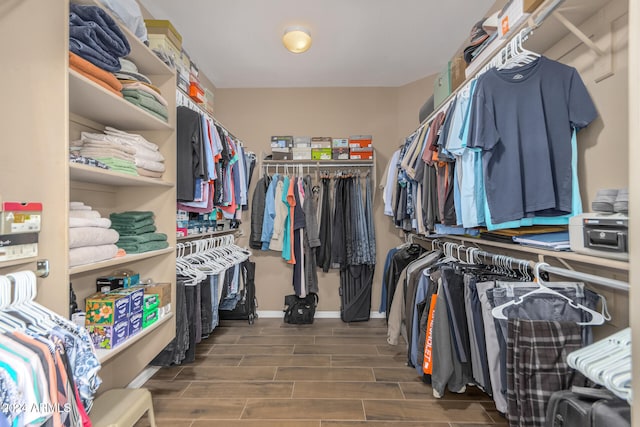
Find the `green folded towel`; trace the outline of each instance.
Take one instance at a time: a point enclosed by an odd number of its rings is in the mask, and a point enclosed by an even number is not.
[[[154,220],[151,218],[135,221],[131,220],[126,222],[121,220],[116,221],[112,220],[111,228],[115,229],[119,231],[135,231],[147,226],[154,225]],[[135,234],[144,234],[142,233],[136,232]]]
[[[135,89],[123,89],[122,92],[124,99],[140,107],[166,121],[168,117],[168,109],[151,95],[145,92]]]
[[[122,219],[128,221],[132,221],[130,220],[136,221],[149,218],[153,218],[155,215],[153,211],[126,211],[117,213],[112,213],[108,216],[112,221]]]
[[[117,243],[116,245],[120,248],[125,250],[128,254],[148,252],[149,251],[159,250],[167,248],[170,244],[166,241],[151,241],[146,243],[134,244],[125,244]]]
[[[167,235],[163,233],[146,233],[144,234],[124,236],[120,236],[118,243],[129,244],[136,243],[136,244],[149,242],[152,241],[167,241]]]
[[[154,225],[147,225],[139,228],[127,230],[121,230],[123,229],[118,230],[120,237],[127,236],[135,236],[144,234],[148,233],[152,233],[156,231],[157,227]]]
[[[116,158],[110,157],[95,157],[94,159],[99,161],[109,166],[110,170],[116,171],[133,175],[139,175],[136,167],[135,163],[128,161]]]

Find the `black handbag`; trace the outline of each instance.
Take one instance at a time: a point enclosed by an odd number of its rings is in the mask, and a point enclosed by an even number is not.
[[[312,324],[314,320],[315,311],[319,301],[318,295],[314,293],[310,293],[305,297],[301,298],[294,294],[285,296],[284,303],[284,322],[291,324]]]

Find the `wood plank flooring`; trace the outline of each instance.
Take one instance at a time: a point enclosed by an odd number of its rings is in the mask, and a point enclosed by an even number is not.
[[[507,421],[496,411],[492,400],[472,386],[463,394],[448,393],[441,399],[434,399],[430,386],[422,382],[414,369],[406,366],[406,345],[391,346],[386,343],[386,327],[384,319],[372,319],[366,322],[348,324],[336,319],[316,319],[313,325],[287,325],[280,319],[258,319],[253,326],[244,321],[223,321],[209,338],[198,344],[196,361],[191,364],[160,369],[145,385],[152,393],[158,427],[448,427],[507,426]],[[146,416],[135,427],[148,427]]]

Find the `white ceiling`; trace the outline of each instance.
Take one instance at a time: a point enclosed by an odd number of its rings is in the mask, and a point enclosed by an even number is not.
[[[218,88],[321,87],[392,87],[401,86],[439,72],[451,57],[468,39],[471,27],[493,6],[493,0],[202,0],[139,0],[156,19],[169,19],[183,37],[183,45],[198,67]],[[314,44],[305,54],[291,54],[282,46],[281,39],[284,27],[302,25],[310,29]]]

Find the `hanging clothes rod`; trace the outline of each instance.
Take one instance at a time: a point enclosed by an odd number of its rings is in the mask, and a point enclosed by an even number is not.
[[[429,242],[442,248],[444,244],[448,245],[453,248],[455,254],[467,253],[466,251],[471,250],[477,257],[481,257],[485,259],[500,260],[501,258],[519,265],[526,264],[535,271],[538,270],[576,280],[588,282],[623,291],[629,291],[630,287],[628,283],[618,280],[562,268],[552,266],[544,262],[536,262],[529,260],[520,259],[479,250],[477,248],[465,246],[452,242],[445,242],[425,236],[411,235],[410,239],[417,239]]]
[[[267,164],[265,160],[262,166],[266,168],[271,167],[300,167],[298,166],[313,167],[323,168],[330,167],[336,168],[355,167],[365,167],[369,168],[375,165],[372,163],[364,163],[366,164],[358,163],[329,163],[317,162],[309,161],[308,163],[298,162],[291,163],[283,162],[280,163],[269,160]]]
[[[229,131],[219,120],[215,119],[211,113],[199,105],[189,96],[181,89],[178,88],[176,91],[176,96],[177,106],[183,106],[206,116],[212,120],[218,125],[224,129],[231,137],[241,143],[244,143]]]

